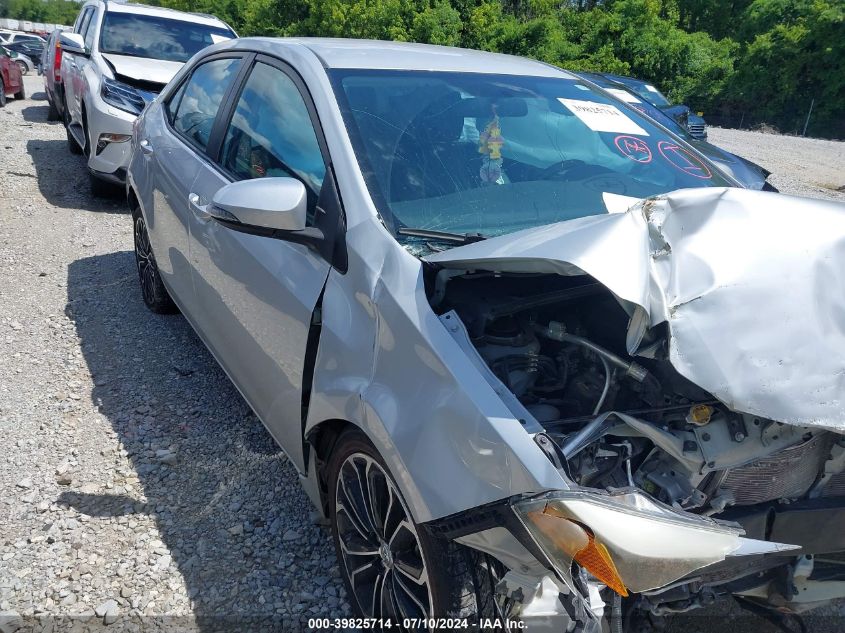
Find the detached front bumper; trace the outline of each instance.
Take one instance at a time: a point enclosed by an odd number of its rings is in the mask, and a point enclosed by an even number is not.
[[[684,579],[696,577],[715,564],[740,571],[751,561],[759,561],[761,557],[794,555],[799,546],[744,538],[742,526],[676,510],[633,488],[609,494],[586,489],[552,491],[440,523],[436,532],[495,557],[509,569],[495,590],[502,614],[520,621],[528,631],[566,631],[574,621],[586,632],[599,631],[602,616],[610,613],[598,591],[606,587],[616,594],[615,601],[632,593],[653,593]]]

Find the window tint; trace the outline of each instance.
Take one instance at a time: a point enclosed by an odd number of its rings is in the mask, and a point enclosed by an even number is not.
[[[186,81],[182,83],[175,93],[171,96],[169,100],[165,105],[168,119],[171,124],[174,124],[176,113],[181,102],[182,97],[184,94],[189,82]]]
[[[91,19],[89,20],[85,30],[83,33],[84,41],[86,50],[91,51],[93,48],[97,22],[96,18],[97,14],[95,9],[91,13]]]
[[[309,223],[313,217],[313,213],[326,170],[316,135],[305,102],[296,85],[285,73],[269,65],[257,63],[244,87],[225,137],[221,161],[224,168],[240,180],[264,177],[294,177],[302,181],[309,191]]]
[[[154,16],[107,11],[104,17],[100,47],[102,52],[133,56],[133,57],[185,62],[202,49],[210,45],[234,38],[235,34],[229,28]]]
[[[171,118],[174,128],[200,149],[206,150],[213,125],[222,98],[234,79],[241,62],[240,58],[226,58],[210,61],[198,66],[184,86],[178,90],[168,104],[169,111],[171,103],[175,108],[175,115]]]
[[[84,34],[85,30],[87,27],[94,9],[93,7],[87,7],[83,12],[76,28],[75,31],[78,34]]]

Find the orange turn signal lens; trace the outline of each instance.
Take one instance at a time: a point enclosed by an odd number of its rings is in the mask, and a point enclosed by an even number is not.
[[[628,597],[628,592],[606,547],[595,539],[594,535],[585,527],[563,515],[559,510],[548,504],[541,510],[534,510],[527,513],[528,518],[551,543],[569,557],[587,570],[596,578],[618,594],[624,597]]]

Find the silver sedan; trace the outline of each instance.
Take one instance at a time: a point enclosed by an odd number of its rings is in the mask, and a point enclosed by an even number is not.
[[[505,618],[541,630],[626,630],[733,595],[754,609],[794,613],[845,593],[842,559],[827,554],[845,549],[843,368],[845,320],[840,293],[845,255],[845,213],[840,205],[743,190],[682,139],[598,87],[550,65],[503,55],[420,45],[316,39],[243,39],[212,46],[191,59],[135,125],[128,185],[142,298],[153,312],[181,310],[292,462],[316,507],[328,517],[351,601],[360,614],[404,630],[460,623],[487,625]]]

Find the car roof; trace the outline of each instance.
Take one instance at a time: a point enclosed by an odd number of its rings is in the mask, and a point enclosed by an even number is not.
[[[221,20],[213,16],[206,14],[187,12],[161,7],[130,3],[106,2],[107,12],[114,13],[127,13],[154,16],[169,19],[188,21],[194,23],[229,28],[227,24]]]
[[[261,43],[261,48],[270,49],[289,46],[304,46],[311,50],[327,68],[344,69],[383,69],[441,71],[540,76],[575,79],[574,75],[551,65],[515,56],[451,47],[412,43],[333,38],[243,38],[236,47],[249,47],[251,43]]]
[[[642,85],[640,86],[652,85],[651,82],[637,78],[625,76],[618,75],[609,73],[597,73],[609,80],[624,84],[635,85]]]

